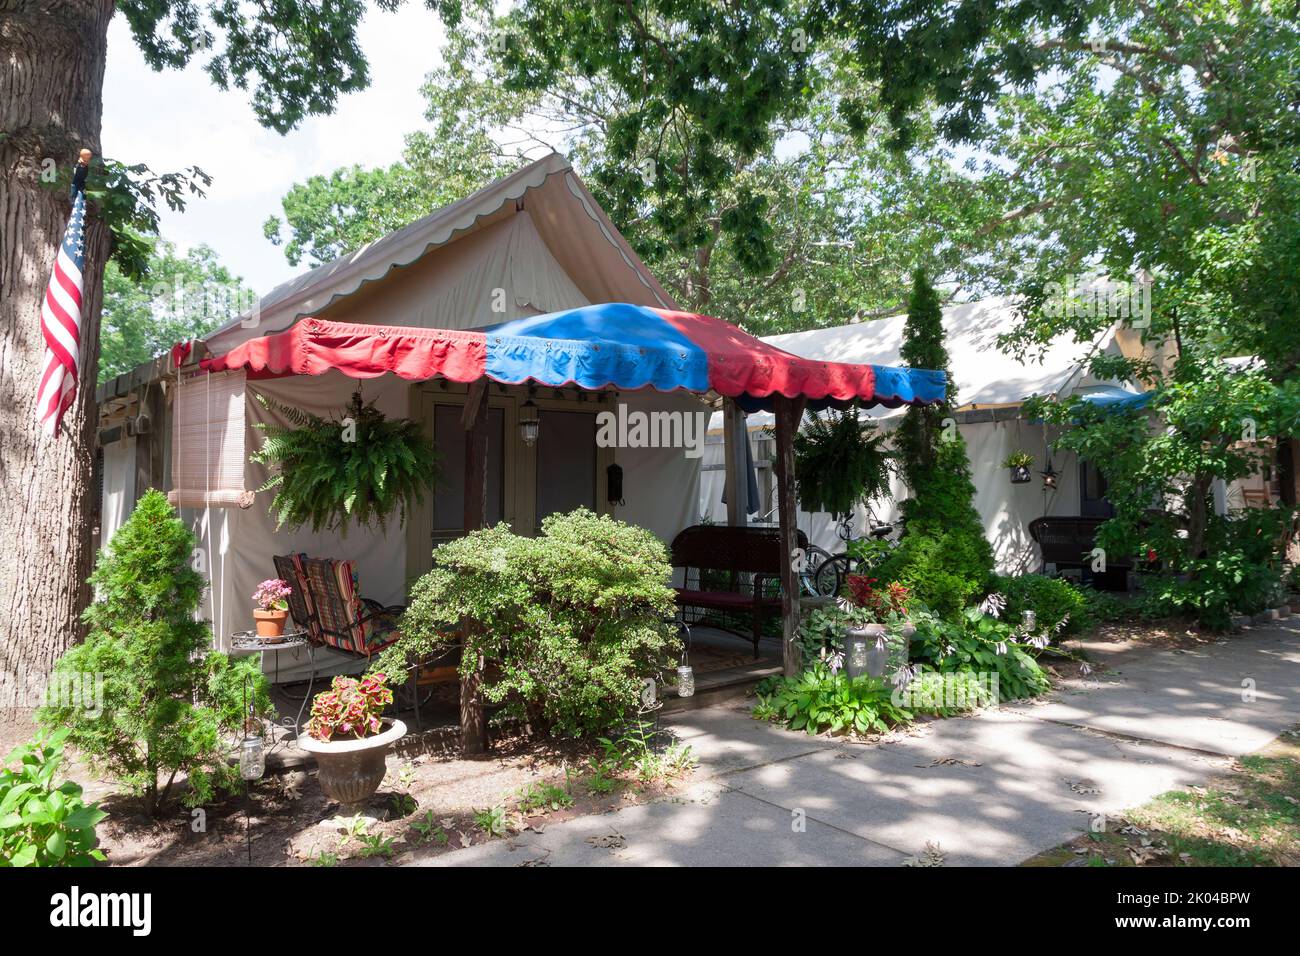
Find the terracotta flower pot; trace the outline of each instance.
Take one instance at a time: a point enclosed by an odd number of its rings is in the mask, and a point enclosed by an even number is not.
[[[402,721],[393,719],[383,721],[389,727],[379,734],[361,739],[345,739],[321,741],[304,734],[296,741],[302,750],[315,756],[319,770],[318,779],[325,794],[342,805],[346,809],[364,803],[377,789],[385,774],[385,759],[391,745],[405,735],[406,727]]]
[[[281,637],[284,631],[288,614],[288,610],[270,610],[254,609],[253,613],[256,624],[257,636],[261,638],[270,638]]]

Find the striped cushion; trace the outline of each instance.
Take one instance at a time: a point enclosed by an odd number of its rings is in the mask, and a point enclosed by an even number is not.
[[[341,560],[334,562],[334,573],[339,593],[342,597],[344,608],[348,614],[352,623],[350,628],[353,644],[351,649],[357,653],[366,654],[364,632],[361,626],[355,623],[364,612],[358,596],[359,590],[358,575],[353,560]]]
[[[352,560],[311,559],[302,554],[303,575],[308,585],[306,589],[317,627],[318,639],[325,644],[353,654],[367,657],[401,637],[396,624],[397,612],[380,611],[379,606],[360,598],[359,575]],[[369,620],[361,620],[367,613],[375,615]]]

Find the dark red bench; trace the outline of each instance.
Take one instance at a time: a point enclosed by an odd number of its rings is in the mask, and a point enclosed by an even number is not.
[[[765,619],[781,614],[780,574],[783,563],[795,558],[783,555],[778,529],[769,527],[737,527],[721,525],[695,525],[682,530],[671,543],[671,561],[673,566],[684,570],[683,586],[676,588],[678,604],[684,620],[694,614],[690,623],[700,620],[701,612],[712,612],[749,619],[755,658],[759,656],[759,641]],[[729,625],[727,621],[714,619],[710,624],[744,637],[745,633]],[[807,549],[807,537],[799,531],[798,547]]]

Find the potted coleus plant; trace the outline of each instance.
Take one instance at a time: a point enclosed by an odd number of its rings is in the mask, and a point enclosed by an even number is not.
[[[290,584],[280,579],[267,579],[258,585],[252,596],[256,606],[253,612],[258,637],[266,639],[282,638],[288,613],[288,605],[287,600],[292,591]]]
[[[340,675],[334,678],[331,687],[314,698],[306,735],[299,738],[298,747],[316,757],[321,786],[327,796],[341,804],[346,812],[355,812],[377,789],[385,774],[385,759],[391,745],[405,735],[406,728],[402,720],[382,718],[381,713],[394,699],[385,674],[372,674],[359,678]]]
[[[1011,482],[1014,484],[1027,483],[1031,481],[1031,475],[1030,468],[1035,460],[1027,451],[1017,450],[1006,457],[1002,463],[1003,467],[1010,469],[1011,475]]]
[[[915,630],[908,618],[908,607],[911,599],[910,590],[896,581],[882,588],[877,587],[877,579],[861,575],[849,575],[846,579],[849,595],[845,602],[854,621],[845,638],[845,667],[851,677],[864,672],[874,677],[883,677],[890,662],[892,643],[895,654],[901,646],[901,659],[895,662],[898,667],[906,665],[910,642]]]

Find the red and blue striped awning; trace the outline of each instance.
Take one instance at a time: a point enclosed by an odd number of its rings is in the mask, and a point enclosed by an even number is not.
[[[612,302],[526,318],[479,330],[445,330],[338,323],[307,317],[285,331],[249,341],[201,364],[209,371],[242,368],[261,375],[322,374],[333,369],[355,378],[373,378],[390,372],[411,381],[444,378],[464,383],[484,377],[503,384],[535,383],[555,387],[574,385],[587,390],[601,389],[712,392],[734,398],[748,411],[769,408],[773,394],[806,398],[811,408],[851,404],[896,406],[934,402],[944,397],[945,377],[940,371],[819,361],[800,357],[755,338],[727,321],[707,316]]]

